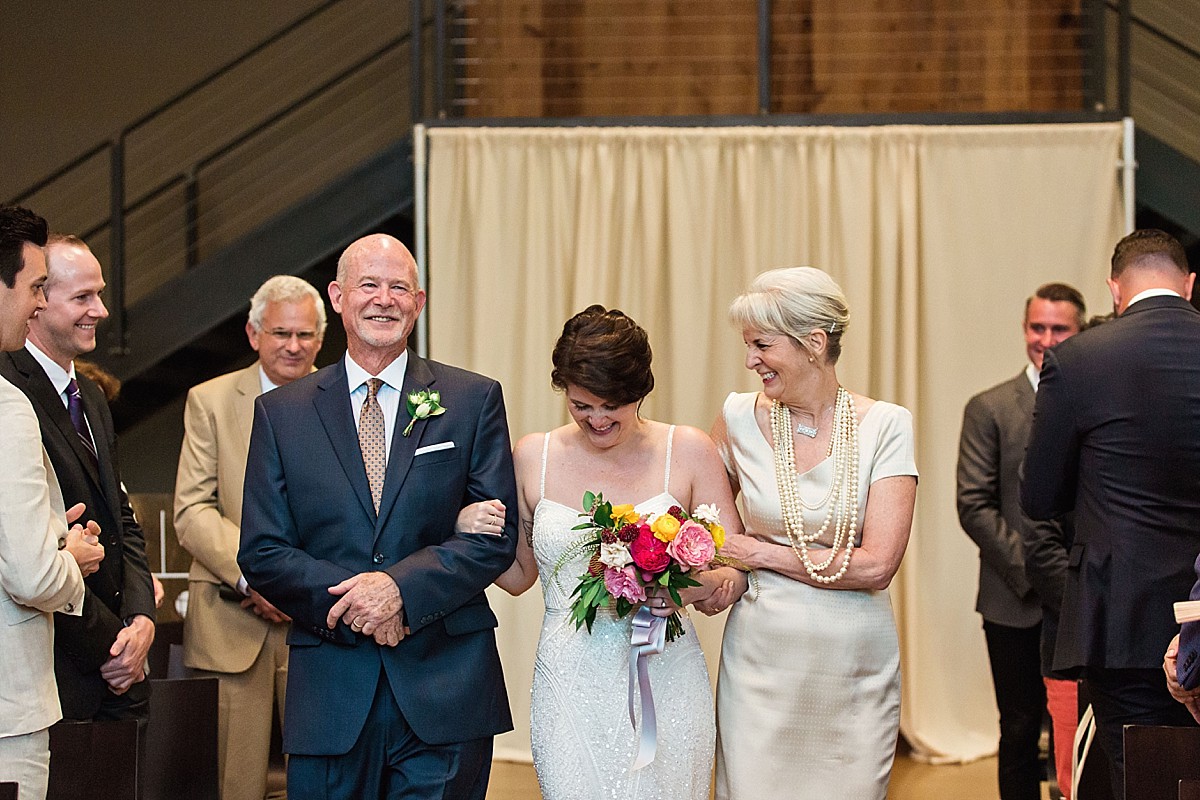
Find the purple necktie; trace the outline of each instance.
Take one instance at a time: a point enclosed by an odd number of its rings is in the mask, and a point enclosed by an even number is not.
[[[97,455],[84,414],[81,395],[77,382],[73,377],[69,382],[66,389],[67,397],[67,408],[73,425],[80,439],[95,463],[97,459]]]

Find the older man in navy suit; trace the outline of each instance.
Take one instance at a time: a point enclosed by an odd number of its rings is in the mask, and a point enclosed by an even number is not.
[[[1114,796],[1123,797],[1123,724],[1195,724],[1187,711],[1173,700],[1158,669],[1175,629],[1171,603],[1187,594],[1195,579],[1193,564],[1200,549],[1200,377],[1200,313],[1189,303],[1194,279],[1179,241],[1159,230],[1139,230],[1120,240],[1114,251],[1109,285],[1118,315],[1115,320],[1079,334],[1045,353],[1021,489],[1021,504],[1030,517],[1044,520],[1074,510],[1075,534],[1070,548],[1054,668],[1083,672],[1097,720],[1098,739],[1111,759]]]
[[[517,503],[506,417],[498,382],[422,358],[407,349],[408,338],[425,301],[411,254],[395,238],[374,234],[354,242],[342,256],[328,294],[346,329],[348,353],[340,362],[258,398],[248,459],[238,561],[248,582],[293,620],[283,748],[289,753],[288,784],[290,798],[485,798],[493,736],[512,727],[495,640],[496,621],[483,590],[511,564],[515,553],[516,519],[506,520],[502,535],[456,533],[458,509],[479,499],[498,498],[510,509]]]

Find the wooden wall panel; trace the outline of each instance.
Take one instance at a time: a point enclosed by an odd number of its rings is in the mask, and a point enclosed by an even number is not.
[[[856,0],[775,0],[772,4],[771,111],[779,113],[864,113],[922,111],[1078,110],[1082,103],[1081,0]],[[603,115],[751,114],[757,110],[757,3],[752,0],[473,0],[465,5],[463,52],[469,81],[460,87],[466,96],[463,109],[468,116],[580,116]]]

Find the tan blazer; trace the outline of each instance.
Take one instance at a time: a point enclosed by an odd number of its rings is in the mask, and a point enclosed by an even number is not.
[[[52,614],[56,611],[76,616],[82,613],[85,583],[75,560],[58,545],[67,532],[62,496],[52,466],[43,446],[36,416],[27,397],[6,380],[0,379],[0,496],[0,736],[15,736],[45,729],[62,717],[54,676]]]
[[[272,624],[218,594],[221,583],[235,587],[242,572],[235,561],[239,544],[244,478],[255,400],[261,392],[259,362],[249,367],[214,378],[189,390],[185,410],[185,433],[178,466],[174,505],[175,531],[181,546],[194,557],[189,576],[189,602],[184,628],[184,660],[188,667],[219,672],[238,673],[250,668],[260,651]]]

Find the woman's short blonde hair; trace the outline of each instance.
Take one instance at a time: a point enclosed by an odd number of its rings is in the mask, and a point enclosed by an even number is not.
[[[732,302],[729,313],[731,321],[742,329],[751,328],[762,332],[788,336],[807,350],[805,339],[814,330],[823,330],[829,339],[826,350],[828,362],[835,365],[841,353],[841,339],[849,321],[849,310],[843,290],[827,273],[812,267],[794,267],[770,270],[757,276],[746,291]]]

